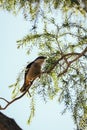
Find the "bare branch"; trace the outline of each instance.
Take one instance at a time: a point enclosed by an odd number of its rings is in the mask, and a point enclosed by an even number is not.
[[[10,105],[14,102],[20,99],[21,98],[27,93],[30,86],[29,86],[27,90],[22,94],[18,97],[10,101],[8,101],[4,98],[0,97],[0,99],[5,101],[7,104],[3,107],[0,106],[0,110],[4,110]]]
[[[4,98],[0,97],[0,99],[5,101],[5,102],[9,103],[9,101],[8,101]]]

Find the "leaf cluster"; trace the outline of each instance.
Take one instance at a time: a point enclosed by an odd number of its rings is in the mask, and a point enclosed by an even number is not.
[[[32,17],[32,21],[34,19],[38,19],[39,13],[41,9],[44,13],[44,9],[46,9],[48,5],[50,11],[51,10],[52,10],[53,7],[55,10],[61,7],[63,7],[61,8],[65,11],[64,12],[69,10],[71,8],[75,8],[78,12],[78,10],[84,15],[86,11],[87,13],[87,2],[86,0],[82,0],[82,2],[78,0],[48,0],[50,1],[46,0],[0,0],[0,8],[6,10],[10,12],[14,12],[12,13],[16,14],[20,11],[22,11],[25,19],[26,19],[30,16]],[[83,7],[81,6],[84,5]]]

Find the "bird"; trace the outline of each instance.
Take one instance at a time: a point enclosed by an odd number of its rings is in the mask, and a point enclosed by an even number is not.
[[[45,59],[47,58],[43,56],[40,56],[38,57],[33,61],[26,66],[24,79],[24,83],[20,90],[22,93],[29,89],[31,86],[34,80],[38,77],[40,77],[42,64],[43,64]]]

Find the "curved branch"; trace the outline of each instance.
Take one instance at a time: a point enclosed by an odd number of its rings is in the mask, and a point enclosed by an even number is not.
[[[84,56],[84,55],[87,51],[87,46],[82,52],[77,55],[77,57],[67,63],[67,65],[66,69],[64,69],[59,75],[58,73],[58,77],[62,75],[67,72],[67,71],[71,64],[77,60],[81,57]]]
[[[66,68],[61,72],[60,73],[59,75],[58,73],[58,77],[62,75],[67,72],[67,71],[71,64],[80,58],[80,57],[85,56],[85,54],[87,51],[87,47],[80,53],[70,53],[60,56],[62,57],[58,59],[49,70],[48,69],[46,73],[50,73],[56,66],[60,61],[69,56],[76,56],[74,59],[68,62]]]
[[[5,101],[5,102],[9,103],[9,101],[8,101],[4,98],[0,97],[0,99]]]
[[[66,57],[71,56],[77,56],[81,53],[72,53],[74,52],[66,54],[65,54],[60,57],[53,65],[50,69],[46,71],[46,73],[50,73],[55,67],[58,63]]]
[[[0,97],[0,99],[5,101],[7,104],[3,107],[0,106],[0,110],[4,110],[10,105],[14,102],[18,100],[24,96],[27,92],[28,92],[28,88],[25,92],[16,98],[10,101],[8,101],[4,98]],[[27,87],[29,88],[31,86]]]
[[[69,62],[72,63],[81,57],[84,56],[87,51],[87,46],[76,58]]]

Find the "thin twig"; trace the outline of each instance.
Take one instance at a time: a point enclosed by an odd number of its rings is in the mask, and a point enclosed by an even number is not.
[[[9,101],[4,98],[0,97],[0,99],[5,101],[5,102],[9,103]]]

